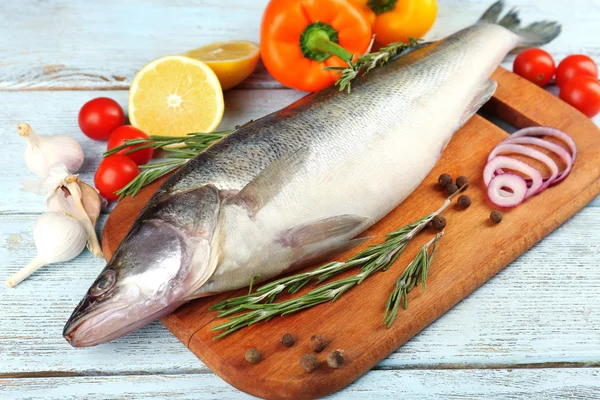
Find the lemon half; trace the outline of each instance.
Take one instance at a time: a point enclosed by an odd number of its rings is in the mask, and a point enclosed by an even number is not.
[[[230,41],[226,42],[218,42],[189,51],[182,55],[196,59],[205,63],[215,72],[221,84],[222,89],[226,90],[235,86],[252,74],[258,62],[260,49],[258,45],[252,42],[246,41]]]
[[[202,132],[210,132],[216,129],[221,121],[224,110],[223,93],[218,79],[212,69],[202,62],[192,58],[181,56],[167,56],[153,61],[142,68],[135,76],[130,87],[128,107],[129,118],[132,125],[150,135],[175,136],[184,136],[189,133]]]

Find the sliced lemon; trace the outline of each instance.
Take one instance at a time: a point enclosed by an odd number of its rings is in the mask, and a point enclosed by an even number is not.
[[[252,74],[258,62],[259,56],[259,46],[253,42],[245,41],[230,41],[226,42],[219,42],[208,45],[187,52],[182,55],[199,60],[207,64],[216,74],[221,84],[222,89],[226,90],[235,86]]]
[[[198,132],[212,132],[221,122],[224,110],[223,93],[218,79],[214,72],[205,64],[192,58],[181,56],[167,56],[153,61],[142,68],[135,76],[130,87],[128,107],[129,118],[132,125],[150,135],[177,136],[184,136],[189,133]]]

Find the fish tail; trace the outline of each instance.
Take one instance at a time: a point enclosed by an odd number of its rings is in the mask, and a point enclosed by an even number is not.
[[[540,21],[534,22],[526,26],[522,27],[520,18],[516,9],[512,9],[502,16],[505,5],[504,0],[499,0],[486,10],[478,22],[490,23],[500,25],[516,34],[520,37],[520,44],[516,50],[531,47],[537,47],[549,43],[561,33],[561,25],[555,21]]]

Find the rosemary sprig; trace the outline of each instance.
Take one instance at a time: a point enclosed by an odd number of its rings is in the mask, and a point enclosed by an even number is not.
[[[247,305],[255,305],[263,302],[267,304],[273,302],[277,296],[286,290],[290,293],[295,293],[315,278],[317,285],[351,268],[358,267],[364,268],[370,266],[374,262],[384,270],[402,253],[408,244],[433,218],[435,214],[430,214],[393,232],[389,233],[383,243],[374,245],[344,262],[333,261],[310,271],[282,278],[259,287],[255,293],[224,300],[210,307],[211,311],[219,311],[219,317],[224,317],[247,309]],[[359,283],[363,281],[368,275],[363,275]]]
[[[205,149],[210,145],[228,135],[234,131],[234,129],[229,130],[225,130],[208,133],[191,133],[181,137],[176,137],[153,135],[146,139],[138,139],[126,140],[124,144],[107,151],[103,154],[105,158],[120,151],[130,146],[136,146],[125,153],[129,154],[142,149],[150,147],[154,149],[159,149],[163,148],[167,151],[177,152],[182,150],[190,153],[188,154],[197,154]],[[176,144],[177,148],[167,148]]]
[[[423,246],[415,258],[411,261],[395,283],[395,287],[392,292],[386,304],[386,310],[383,319],[385,325],[390,328],[395,321],[400,303],[406,310],[408,307],[408,293],[415,287],[421,283],[423,291],[425,289],[429,266],[433,259],[436,249],[438,241],[443,234],[443,230]],[[428,250],[431,246],[431,251]]]
[[[421,41],[413,38],[409,38],[409,43],[399,42],[391,43],[383,47],[378,51],[365,54],[362,56],[358,57],[356,61],[349,61],[347,67],[326,67],[327,70],[336,70],[340,71],[339,77],[335,83],[339,88],[340,91],[346,90],[350,94],[352,81],[362,72],[366,74],[376,67],[380,67],[384,65],[394,56],[410,48],[417,46]]]
[[[386,235],[384,243],[373,245],[345,262],[330,262],[310,271],[283,278],[259,287],[255,293],[224,300],[212,306],[210,310],[219,310],[218,317],[229,317],[229,321],[212,328],[213,332],[223,330],[215,339],[221,338],[255,323],[268,320],[276,316],[282,316],[298,312],[326,302],[333,301],[377,272],[386,270],[393,264],[406,248],[408,244],[434,217],[444,211],[451,203],[454,197],[465,189],[465,185],[446,200],[443,206],[436,211],[416,221]],[[361,267],[359,272],[346,278],[334,281],[318,287],[301,296],[277,303],[274,302],[275,298],[286,289],[293,294],[316,277],[317,283],[321,283],[352,267]]]
[[[115,193],[120,195],[120,200],[127,195],[133,197],[144,187],[165,175],[182,166],[191,159],[214,143],[220,140],[234,131],[234,129],[220,131],[209,133],[192,133],[182,137],[177,137],[159,136],[153,135],[146,139],[138,139],[126,140],[124,144],[107,151],[103,155],[107,157],[120,151],[130,146],[136,146],[126,152],[128,154],[145,148],[162,149],[165,151],[165,159],[155,163],[151,163],[139,166],[141,170],[140,174],[127,185]]]

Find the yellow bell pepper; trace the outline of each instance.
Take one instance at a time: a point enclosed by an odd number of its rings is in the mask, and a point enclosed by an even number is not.
[[[377,43],[384,45],[394,42],[408,42],[410,38],[420,38],[426,34],[432,27],[437,16],[437,0],[348,0],[363,10],[372,26],[372,30]]]

